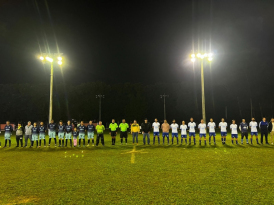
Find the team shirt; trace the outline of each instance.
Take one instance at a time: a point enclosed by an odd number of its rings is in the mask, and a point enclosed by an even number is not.
[[[152,125],[154,132],[159,132],[160,127],[160,123],[158,122],[154,122]]]
[[[58,128],[58,132],[60,133],[64,133],[65,126],[63,125],[59,125]]]
[[[5,133],[12,133],[13,129],[11,125],[6,125],[4,129],[5,131]]]
[[[56,130],[56,124],[55,123],[51,123],[48,125],[48,129],[53,132]]]
[[[103,134],[103,133],[105,129],[104,125],[97,125],[96,128],[98,134]]]
[[[182,124],[180,127],[181,133],[181,135],[186,135],[187,133],[187,125],[183,124],[185,125]]]
[[[257,122],[253,121],[252,120],[249,124],[249,125],[251,128],[251,132],[257,132],[257,126],[258,126]]]
[[[110,123],[109,127],[111,131],[116,131],[118,127],[117,123]]]
[[[214,122],[210,122],[208,123],[209,133],[215,133],[215,129],[216,125]]]
[[[83,125],[81,125],[78,127],[79,133],[79,134],[82,133],[80,134],[84,134],[86,129],[87,128]]]
[[[232,134],[238,134],[237,129],[238,125],[237,127],[237,124],[232,124],[230,125],[231,133]]]
[[[244,122],[240,123],[239,127],[242,133],[243,132],[245,133],[248,132],[248,125],[245,121],[245,123],[242,123]]]
[[[65,130],[67,133],[71,133],[72,131],[72,125],[67,125],[65,126]]]
[[[77,139],[78,133],[78,131],[73,131],[73,133],[72,134],[74,139]]]
[[[200,134],[206,134],[206,124],[205,123],[201,123],[198,125],[199,131],[200,129]]]
[[[194,122],[189,122],[188,124],[189,130],[189,132],[193,133],[194,132],[195,132],[196,123]]]
[[[221,132],[227,132],[227,123],[225,122],[220,122],[219,125],[220,128],[221,126]]]
[[[39,129],[39,133],[43,134],[47,131],[46,130],[45,126],[40,126]]]
[[[32,134],[38,134],[39,133],[39,129],[36,125],[36,127],[32,127]]]
[[[123,132],[127,131],[127,130],[129,127],[127,123],[121,123],[119,126],[120,130]]]
[[[175,125],[173,122],[170,126],[172,130],[172,133],[178,133],[178,130],[179,126],[176,122]]]
[[[89,123],[86,128],[88,133],[94,132],[95,131],[95,127],[92,123],[91,126]]]

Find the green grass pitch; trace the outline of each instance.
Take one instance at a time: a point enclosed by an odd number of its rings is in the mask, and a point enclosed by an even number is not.
[[[220,135],[217,135],[217,145],[205,146],[166,145],[142,146],[142,135],[139,135],[139,145],[134,148],[130,134],[128,145],[120,145],[118,136],[116,146],[111,146],[111,140],[109,135],[105,133],[106,146],[79,148],[54,148],[52,143],[51,148],[15,148],[15,139],[12,135],[12,147],[0,149],[0,204],[274,204],[274,146],[240,145],[231,145],[230,135],[227,139],[227,145],[223,146],[220,139]],[[3,146],[3,134],[1,140]]]

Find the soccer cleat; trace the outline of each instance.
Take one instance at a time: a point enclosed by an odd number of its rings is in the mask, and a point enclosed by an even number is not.
[[[50,144],[47,146],[50,147]]]
[[[57,147],[56,143],[55,146],[56,147]]]
[[[86,146],[91,146],[89,144]]]
[[[249,144],[249,142],[245,143],[248,144]]]

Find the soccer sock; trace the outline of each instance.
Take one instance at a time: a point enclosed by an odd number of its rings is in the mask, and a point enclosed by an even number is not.
[[[44,147],[46,144],[46,139],[44,139]]]
[[[178,145],[178,140],[179,140],[177,136],[177,143]]]
[[[85,147],[85,139],[83,139],[83,144]]]
[[[9,140],[9,146],[11,146],[11,140]]]
[[[183,138],[181,138],[181,145],[183,142]]]
[[[191,144],[191,138],[189,138],[189,144]]]
[[[90,144],[90,139],[88,139],[88,144]]]
[[[121,143],[123,143],[123,138],[121,138]]]
[[[51,142],[51,138],[49,138],[49,146]]]
[[[127,143],[127,138],[125,138],[125,142]]]
[[[234,140],[232,140],[232,144],[234,144]]]
[[[226,136],[224,139],[224,142],[226,142]]]
[[[31,141],[31,148],[33,145],[34,141]]]
[[[70,144],[72,147],[72,139],[70,139]]]
[[[66,138],[66,145],[67,147],[67,142],[68,140]]]
[[[39,141],[39,145],[41,146],[41,138]]]
[[[238,140],[234,140],[236,141],[236,144],[238,144]]]
[[[199,140],[199,144],[201,145],[201,140]]]
[[[7,144],[7,139],[5,139],[5,147]]]
[[[209,138],[209,144],[211,141],[211,135]]]
[[[92,139],[92,144],[94,144],[94,139]]]
[[[205,146],[206,144],[206,140],[204,140]]]
[[[194,142],[195,144],[196,142],[196,138],[193,138]]]
[[[64,146],[64,140],[62,140],[62,146]]]
[[[164,145],[165,138],[163,135],[163,143]]]
[[[243,143],[243,137],[241,140],[241,143]]]
[[[79,139],[79,147],[81,144],[81,139]]]
[[[153,138],[153,144],[155,144],[155,135]]]
[[[167,141],[169,145],[169,137],[167,137]]]
[[[256,138],[256,142],[259,144],[258,138]]]
[[[36,145],[38,146],[38,141],[36,141]]]
[[[56,141],[57,141],[55,137],[54,139],[55,143],[56,146]]]
[[[172,139],[172,143],[173,145],[174,138],[173,136]]]
[[[59,146],[61,146],[61,140],[59,138]]]
[[[185,139],[185,144],[187,144],[187,139]]]
[[[246,143],[248,143],[248,138],[246,138]]]
[[[158,144],[160,144],[160,137],[158,137]]]
[[[216,136],[213,136],[214,144],[216,142],[215,137]]]

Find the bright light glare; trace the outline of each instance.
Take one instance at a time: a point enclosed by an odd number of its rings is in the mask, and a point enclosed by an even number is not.
[[[194,58],[195,58],[195,54],[192,54],[191,57]]]
[[[62,61],[58,61],[58,64],[61,65],[62,65]]]
[[[206,56],[203,55],[201,55],[200,58],[202,59]]]
[[[204,57],[207,57],[209,55],[206,53],[205,52]]]
[[[208,57],[212,57],[213,55],[214,54],[210,53],[209,52]]]
[[[62,61],[62,57],[60,57],[56,58],[60,61]]]
[[[194,62],[195,62],[195,58],[191,58],[191,61]]]
[[[201,54],[199,53],[198,52],[197,57],[201,57]]]
[[[208,60],[211,61],[214,59],[211,57],[209,57]]]
[[[49,57],[46,57],[46,60],[50,62],[53,62],[53,59]]]
[[[44,57],[42,56],[41,55],[40,60],[44,60]]]

